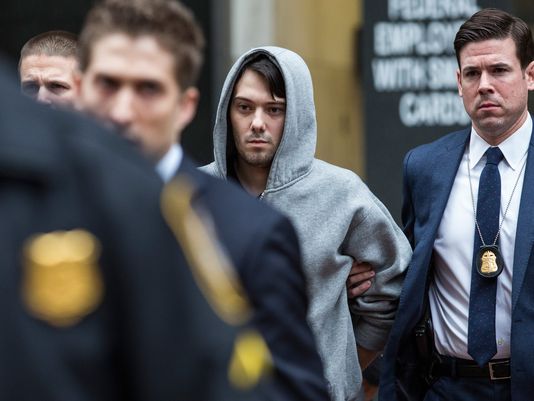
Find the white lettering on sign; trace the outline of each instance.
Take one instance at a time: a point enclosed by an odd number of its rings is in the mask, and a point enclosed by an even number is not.
[[[422,90],[426,89],[437,90],[456,89],[457,85],[456,78],[457,63],[455,57],[433,57],[427,58],[396,57],[394,58],[377,58],[372,61],[373,81],[376,91],[381,92],[391,92],[411,90]]]
[[[398,108],[401,122],[408,127],[440,125],[441,126],[469,124],[469,120],[457,91],[456,72],[458,68],[454,50],[454,38],[462,23],[480,8],[475,0],[388,0],[388,21],[377,21],[373,27],[373,47],[374,57],[371,61],[371,68],[375,92],[384,93],[397,92],[401,95]]]
[[[427,62],[428,89],[435,90],[453,89],[457,88],[456,72],[458,68],[456,57],[430,57]]]
[[[403,20],[407,21],[420,20],[455,19],[461,18],[467,19],[479,9],[475,0],[388,0],[388,15],[391,20]]]
[[[380,59],[373,60],[372,66],[375,89],[379,92],[386,92],[399,91],[413,89],[424,89],[427,87],[426,66],[426,60],[422,59],[409,58]]]
[[[435,21],[428,24],[421,23],[407,22],[394,23],[392,22],[379,22],[374,27],[374,50],[376,55],[381,56],[406,55],[418,55],[425,56],[429,55],[454,54],[453,42],[455,35],[463,21],[462,20],[450,22],[441,22]]]
[[[406,127],[427,126],[434,126],[439,125],[443,126],[454,125],[464,125],[469,124],[469,118],[465,110],[461,99],[456,92],[426,93],[417,94],[412,92],[408,92],[402,95],[399,104],[399,114],[402,122]]]

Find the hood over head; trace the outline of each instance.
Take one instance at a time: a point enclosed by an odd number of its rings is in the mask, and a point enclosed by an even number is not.
[[[260,47],[252,49],[241,56],[235,63],[228,74],[223,87],[218,107],[213,136],[215,165],[218,171],[222,176],[227,176],[227,140],[233,141],[232,133],[228,131],[228,110],[236,78],[244,65],[253,57],[261,53],[267,55],[279,68],[284,79],[286,94],[286,111],[283,135],[273,161],[265,190],[278,188],[291,182],[303,176],[310,170],[315,152],[317,132],[312,80],[309,70],[303,59],[297,54],[289,50],[277,47]]]

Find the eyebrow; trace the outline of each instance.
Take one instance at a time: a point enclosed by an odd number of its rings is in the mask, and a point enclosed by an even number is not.
[[[500,68],[504,67],[509,68],[511,65],[505,62],[498,62],[494,64],[492,64],[489,66],[494,68],[498,67]]]
[[[274,99],[276,100],[271,100],[265,103],[268,104],[286,104],[286,100],[284,99],[278,100]],[[234,96],[232,100],[233,101],[237,100],[241,100],[249,102],[254,102],[250,99],[242,96]]]
[[[510,68],[511,64],[504,62],[495,62],[497,63],[489,64],[489,67],[494,68],[501,68],[505,67],[506,68]],[[463,68],[462,71],[479,70],[480,68],[479,66],[475,65],[468,65]]]

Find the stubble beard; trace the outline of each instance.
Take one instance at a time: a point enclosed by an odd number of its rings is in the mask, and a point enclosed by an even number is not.
[[[522,113],[518,113],[513,115],[483,116],[474,121],[473,122],[477,131],[484,139],[493,141],[498,140],[502,141],[504,139],[509,136],[514,128],[516,129],[520,126],[515,126],[522,117]]]
[[[241,160],[246,164],[253,167],[268,168],[271,166],[272,161],[274,157],[274,153],[270,151],[258,152],[245,151],[241,149],[238,149],[238,153]]]
[[[244,143],[241,143],[234,133],[234,139],[236,146],[238,155],[242,162],[251,167],[264,168],[270,168],[275,154],[275,150],[270,149],[253,151],[246,148],[246,141],[251,138],[245,138]],[[272,140],[268,137],[261,133],[259,134],[253,134],[249,136],[252,138],[265,140],[267,142],[272,145]]]

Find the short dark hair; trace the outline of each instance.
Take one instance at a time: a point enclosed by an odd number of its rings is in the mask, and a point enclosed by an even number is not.
[[[239,71],[234,82],[234,89],[245,71],[250,70],[258,73],[265,79],[268,84],[270,92],[272,97],[286,98],[285,84],[282,73],[276,63],[269,58],[265,53],[258,53],[253,55],[250,59],[246,60]]]
[[[77,58],[77,39],[76,35],[70,32],[59,30],[52,30],[37,35],[29,39],[23,46],[20,51],[19,68],[20,70],[20,64],[23,58],[34,55],[39,55],[67,57]]]
[[[83,72],[90,62],[92,48],[97,41],[105,36],[116,33],[123,33],[134,38],[145,35],[153,36],[160,46],[171,53],[174,59],[175,75],[177,82],[182,90],[195,85],[203,63],[204,36],[191,11],[182,4],[175,0],[103,0],[91,9],[86,19],[80,35],[79,46],[79,54],[80,68]]]
[[[458,64],[460,67],[460,52],[468,43],[483,41],[493,39],[505,39],[511,36],[516,46],[516,53],[522,67],[524,70],[534,58],[534,47],[531,30],[528,25],[521,19],[501,10],[493,8],[487,8],[479,11],[473,15],[465,22],[461,26],[455,37],[454,44]]]

